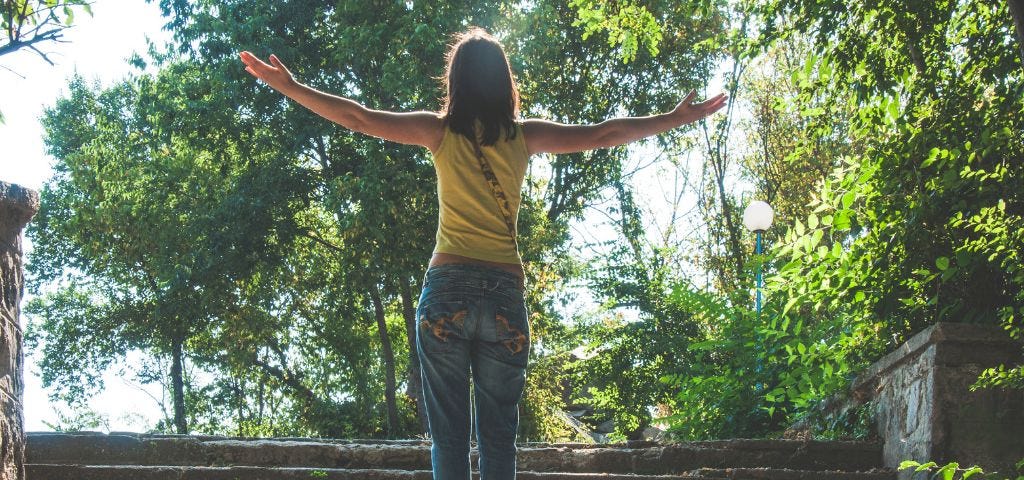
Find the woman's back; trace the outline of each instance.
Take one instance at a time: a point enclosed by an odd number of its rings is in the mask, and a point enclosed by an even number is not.
[[[492,187],[487,181],[473,141],[447,128],[443,138],[433,156],[438,183],[439,219],[434,253],[448,254],[499,263],[520,264],[521,260]],[[521,127],[516,123],[514,136],[501,135],[493,145],[484,145],[480,147],[486,165],[492,169],[507,203],[514,230],[521,199],[520,192],[527,168],[529,156]]]

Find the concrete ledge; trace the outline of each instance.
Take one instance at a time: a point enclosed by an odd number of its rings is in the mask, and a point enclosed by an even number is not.
[[[1011,476],[1016,462],[1024,457],[1024,391],[992,389],[974,391],[970,389],[984,369],[1004,364],[1017,365],[1024,361],[1024,344],[1014,340],[999,326],[955,323],[939,323],[920,332],[895,351],[884,357],[865,371],[852,385],[856,401],[872,401],[879,433],[884,442],[883,455],[885,467],[896,468],[902,460],[933,461],[943,464],[954,461],[966,466],[978,465],[989,471]],[[900,480],[928,478],[925,474],[906,471],[899,474]]]
[[[28,433],[25,459],[27,464],[157,466],[232,466],[415,470],[428,470],[430,466],[430,443],[417,440],[363,444],[343,440],[317,439],[245,439],[225,437],[200,437],[127,434]],[[518,446],[518,465],[523,471],[544,472],[663,475],[676,475],[704,468],[718,469],[757,468],[820,471],[868,471],[881,466],[881,445],[871,443],[776,440],[730,440],[726,441],[665,444],[618,444],[599,446],[575,444],[532,444]],[[475,463],[476,449],[470,453]]]
[[[938,359],[945,364],[979,363],[993,366],[1019,356],[1022,346],[1019,342],[1013,341],[1001,327],[994,325],[951,323],[944,322],[933,325],[919,332],[898,348],[873,364],[853,380],[852,389],[856,398],[871,398],[877,389],[880,379],[895,369],[912,362],[925,352],[931,346],[942,342],[947,349],[956,348],[957,352],[944,351],[945,355]],[[953,356],[948,353],[958,353]]]
[[[432,473],[428,470],[405,471],[393,470],[363,469],[359,470],[298,468],[225,467],[119,466],[41,465],[29,465],[28,472],[31,477],[52,480],[236,480],[307,480],[311,478],[320,478],[330,480],[432,480]],[[893,480],[893,472],[867,472],[863,473],[803,471],[779,469],[727,469],[723,470],[702,470],[676,475],[597,474],[589,473],[555,473],[520,471],[516,475],[519,480],[681,480],[688,479],[711,480]],[[479,480],[479,472],[473,472],[473,480]]]

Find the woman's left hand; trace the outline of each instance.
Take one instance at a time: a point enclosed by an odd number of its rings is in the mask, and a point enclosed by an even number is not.
[[[240,58],[246,66],[245,70],[279,92],[285,93],[291,88],[298,84],[287,67],[272,53],[269,58],[270,64],[264,62],[248,51],[244,51],[240,53]]]

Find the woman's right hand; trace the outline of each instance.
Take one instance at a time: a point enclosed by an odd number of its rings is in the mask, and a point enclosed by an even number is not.
[[[728,100],[728,96],[723,93],[699,103],[692,103],[696,97],[696,90],[691,90],[688,94],[673,110],[670,114],[678,119],[681,125],[689,124],[702,119],[708,116],[724,107]]]
[[[243,51],[239,53],[241,59],[246,66],[245,70],[271,87],[280,92],[284,93],[297,84],[291,73],[283,63],[272,53],[269,58],[270,64],[266,63],[248,51]]]

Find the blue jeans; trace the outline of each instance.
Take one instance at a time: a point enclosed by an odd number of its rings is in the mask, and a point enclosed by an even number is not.
[[[431,456],[434,480],[470,480],[470,375],[472,371],[480,480],[515,479],[518,407],[525,385],[525,373],[530,347],[530,337],[526,306],[518,277],[505,271],[475,265],[451,264],[429,268],[417,309],[417,331],[416,340],[421,367],[424,400],[432,443]]]

